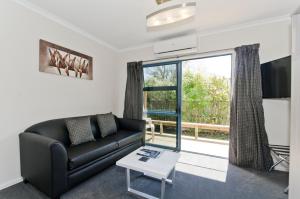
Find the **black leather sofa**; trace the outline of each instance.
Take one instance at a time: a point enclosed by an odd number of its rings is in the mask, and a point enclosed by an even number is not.
[[[20,147],[21,174],[24,179],[24,182],[28,182],[47,195],[52,198],[58,198],[64,193],[76,185],[106,168],[114,164],[119,159],[145,144],[145,121],[141,120],[135,120],[123,119],[115,117],[118,130],[116,134],[101,138],[100,130],[97,123],[96,116],[90,116],[90,121],[93,133],[96,141],[82,144],[71,147],[67,129],[65,123],[65,119],[58,119],[43,122],[32,126],[19,135]]]

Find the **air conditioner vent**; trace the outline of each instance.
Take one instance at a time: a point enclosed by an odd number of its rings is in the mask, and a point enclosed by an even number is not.
[[[197,51],[197,45],[198,47],[197,36],[195,35],[190,35],[192,36],[188,36],[180,37],[168,40],[157,42],[154,46],[154,53],[157,57],[161,57],[176,56],[189,54],[198,52]]]

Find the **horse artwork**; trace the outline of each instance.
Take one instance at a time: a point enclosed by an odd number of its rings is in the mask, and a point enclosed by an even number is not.
[[[60,75],[63,76],[67,76],[81,79],[92,80],[93,78],[93,58],[84,54],[63,47],[49,42],[41,39],[40,42],[39,66],[39,71],[42,72]]]

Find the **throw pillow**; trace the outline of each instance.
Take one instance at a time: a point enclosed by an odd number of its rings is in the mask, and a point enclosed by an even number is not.
[[[101,114],[97,115],[97,120],[99,128],[100,128],[101,136],[103,138],[109,135],[113,134],[117,132],[117,127],[114,115],[111,113],[107,113],[105,114]]]
[[[80,117],[78,118],[74,118],[66,119],[65,121],[67,128],[69,132],[69,137],[72,145],[76,145],[87,142],[91,141],[95,141],[95,139],[93,135],[90,122],[90,118],[88,117]]]

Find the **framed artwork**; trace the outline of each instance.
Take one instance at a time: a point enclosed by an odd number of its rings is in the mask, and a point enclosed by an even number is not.
[[[39,54],[39,71],[42,72],[54,74],[63,76],[67,76],[81,79],[92,80],[93,78],[93,58],[89,56],[75,51],[55,44],[49,42],[41,39],[39,45],[40,45]]]

